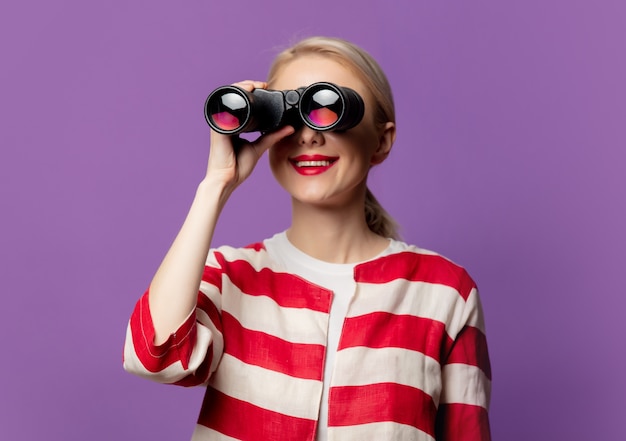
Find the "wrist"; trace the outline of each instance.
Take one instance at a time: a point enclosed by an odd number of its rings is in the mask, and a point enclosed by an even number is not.
[[[221,209],[234,190],[234,186],[223,180],[214,177],[206,176],[199,184],[196,191],[196,198],[206,201],[210,201],[212,200],[218,204]]]

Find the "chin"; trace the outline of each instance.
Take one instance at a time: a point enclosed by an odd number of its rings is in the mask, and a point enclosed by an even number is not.
[[[337,208],[348,205],[348,201],[350,198],[345,195],[312,192],[304,194],[292,194],[292,198],[300,203],[321,208]]]

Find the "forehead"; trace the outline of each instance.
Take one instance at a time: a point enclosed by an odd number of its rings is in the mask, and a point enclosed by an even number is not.
[[[348,68],[331,58],[318,55],[304,55],[296,58],[290,61],[280,69],[271,85],[272,89],[282,90],[293,89],[304,87],[317,82],[330,82],[340,86],[350,87],[362,95],[367,93],[366,89],[361,80]]]

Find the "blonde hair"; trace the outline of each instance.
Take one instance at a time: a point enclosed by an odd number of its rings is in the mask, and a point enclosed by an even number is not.
[[[291,61],[300,56],[314,54],[331,58],[351,71],[359,78],[370,92],[374,100],[374,122],[380,131],[388,121],[395,123],[395,108],[391,88],[387,78],[381,67],[372,56],[363,49],[347,40],[331,37],[316,36],[304,39],[279,53],[275,58],[270,68],[268,76],[268,83],[272,83],[282,68]],[[365,199],[365,216],[367,224],[371,231],[383,237],[398,239],[398,225],[377,200],[367,187]]]

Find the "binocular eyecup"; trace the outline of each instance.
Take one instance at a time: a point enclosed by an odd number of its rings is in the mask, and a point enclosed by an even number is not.
[[[291,125],[297,128],[304,124],[316,131],[344,131],[354,127],[361,121],[364,113],[364,104],[360,95],[352,89],[325,82],[317,82],[305,88],[284,91],[260,89],[249,92],[237,86],[223,86],[216,89],[208,96],[204,108],[205,119],[212,129],[219,133],[233,135],[244,132],[271,132],[285,125]]]

